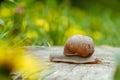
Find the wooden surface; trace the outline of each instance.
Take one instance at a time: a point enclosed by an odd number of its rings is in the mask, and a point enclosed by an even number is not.
[[[45,78],[45,80],[112,80],[113,75],[115,68],[115,62],[114,55],[116,51],[120,50],[120,48],[109,47],[105,46],[101,46],[99,47],[95,47],[95,49],[94,56],[95,56],[103,61],[99,64],[73,64],[63,63],[59,63],[50,62],[51,63],[52,63],[52,69],[54,69],[54,72]],[[63,47],[53,47],[49,48],[41,47],[29,47],[29,48],[32,52],[33,55],[39,59],[46,60],[44,61],[49,62],[49,54],[50,55],[52,53],[57,53],[55,54],[63,53]]]

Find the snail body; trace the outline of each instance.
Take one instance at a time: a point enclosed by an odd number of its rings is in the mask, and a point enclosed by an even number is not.
[[[92,38],[91,38],[87,36],[77,35],[73,35],[75,36],[70,37],[66,42],[64,46],[64,55],[69,56],[79,56],[83,58],[86,58],[92,56],[92,55],[94,52],[94,44]]]

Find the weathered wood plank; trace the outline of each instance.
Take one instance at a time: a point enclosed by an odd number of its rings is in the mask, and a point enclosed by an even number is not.
[[[102,47],[95,47],[95,51],[94,56],[95,56],[102,60],[103,61],[99,64],[76,64],[60,63],[54,63],[54,61],[52,65],[55,72],[46,77],[45,80],[112,80],[112,78],[115,68],[115,60],[113,56],[114,56],[115,52],[116,51],[120,50],[120,48],[116,48],[112,47],[100,46]],[[36,57],[38,58],[46,61],[49,62],[49,55],[52,53],[57,53],[55,54],[63,53],[63,47],[56,47],[46,48],[42,47],[44,48],[38,47],[29,47],[29,48]]]

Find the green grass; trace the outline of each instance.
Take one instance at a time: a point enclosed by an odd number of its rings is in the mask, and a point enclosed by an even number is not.
[[[47,5],[41,2],[37,2],[26,0],[25,7],[24,6],[24,4],[20,4],[19,2],[13,2],[15,3],[9,2],[3,2],[1,7],[0,9],[1,13],[0,20],[1,21],[0,26],[1,26],[0,33],[0,38],[3,40],[9,40],[12,35],[13,37],[16,33],[16,31],[19,35],[16,39],[21,42],[24,42],[26,46],[27,45],[47,45],[47,43],[50,43],[50,45],[64,45],[65,42],[67,38],[75,34],[79,34],[88,36],[92,37],[95,43],[95,45],[103,45],[116,46],[120,46],[120,39],[119,34],[120,30],[119,15],[115,14],[110,10],[103,10],[102,13],[99,13],[94,10],[90,11],[92,12],[87,12],[86,10],[82,10],[79,8],[71,7],[64,3],[58,6],[55,4],[58,4],[54,2],[49,4],[49,2],[48,1]],[[24,11],[22,15],[18,15],[16,16],[15,12],[15,8],[18,8],[18,6],[23,6],[19,8],[24,10]],[[4,21],[4,27],[3,25],[2,21],[3,23]]]

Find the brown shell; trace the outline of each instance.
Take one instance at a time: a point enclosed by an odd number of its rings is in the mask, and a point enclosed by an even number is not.
[[[91,38],[87,36],[77,35],[73,35],[75,36],[70,37],[66,42],[64,46],[64,54],[67,56],[79,56],[85,58],[90,57],[94,52],[94,44],[92,38]]]

